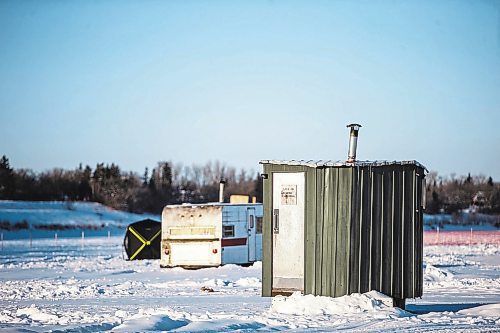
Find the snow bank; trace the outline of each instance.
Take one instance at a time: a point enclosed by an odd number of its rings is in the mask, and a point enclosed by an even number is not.
[[[307,295],[301,295],[300,292],[294,292],[290,297],[276,296],[272,301],[271,312],[293,315],[305,315],[309,316],[326,315],[353,315],[363,313],[367,313],[376,314],[391,318],[409,316],[410,314],[403,310],[396,308],[390,307],[391,298],[376,291],[372,291],[367,293],[361,294],[357,293],[350,295],[334,298],[330,297]]]
[[[246,287],[260,288],[262,285],[262,283],[260,279],[259,278],[251,277],[244,277],[246,278],[241,278],[236,281],[235,283],[237,286]]]
[[[251,331],[259,330],[267,325],[254,320],[248,319],[238,319],[230,314],[222,314],[214,316],[210,313],[200,315],[196,315],[189,313],[176,311],[168,308],[162,309],[145,309],[134,315],[129,318],[123,318],[123,323],[113,328],[112,332],[135,332],[158,331],[169,331],[174,330],[177,332],[204,332]]]
[[[230,319],[224,319],[206,320],[194,321],[185,326],[180,328],[175,331],[177,332],[242,332],[251,332],[256,331],[266,326],[260,322],[249,320],[241,320],[232,318]],[[270,331],[269,327],[266,331]]]
[[[204,281],[203,284],[204,286],[217,287],[245,287],[260,288],[261,286],[261,280],[255,277],[244,277],[234,281],[227,279],[212,279]]]
[[[496,319],[498,325],[499,323],[500,325],[500,303],[495,303],[497,304],[490,304],[462,310],[458,311],[458,314],[465,315],[479,316],[486,317],[490,317]]]
[[[167,315],[157,314],[158,315],[143,316],[139,316],[132,319],[131,320],[127,320],[122,324],[112,329],[113,332],[133,332],[156,331],[167,331],[177,329],[188,324],[190,321],[182,320],[175,320],[171,318]]]
[[[0,315],[0,323],[11,325],[16,325],[24,326],[28,325],[32,327],[43,326],[48,327],[63,326],[67,328],[75,328],[69,331],[88,332],[103,331],[108,330],[117,325],[121,322],[121,318],[114,316],[110,316],[104,313],[87,313],[78,309],[70,311],[63,311],[58,307],[50,306],[45,308],[33,304],[28,307],[20,307],[16,309],[11,307],[2,309]],[[6,330],[4,326],[0,331]],[[46,329],[42,331],[52,331]]]
[[[424,264],[424,281],[429,282],[436,282],[451,281],[453,278],[453,274],[447,270],[441,269],[429,264]]]
[[[25,316],[30,318],[31,320],[49,324],[53,323],[57,323],[57,321],[59,318],[58,316],[41,310],[34,305],[34,304],[29,307],[23,308],[18,309],[16,313],[17,316],[20,317]]]
[[[231,280],[225,279],[221,279],[215,278],[217,279],[211,279],[204,282],[203,281],[203,285],[213,287],[233,287],[234,285],[234,284]]]

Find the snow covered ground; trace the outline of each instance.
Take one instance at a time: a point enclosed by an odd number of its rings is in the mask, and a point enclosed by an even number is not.
[[[0,330],[10,332],[95,332],[108,331],[123,332],[146,331],[212,332],[233,331],[328,331],[337,330],[370,332],[383,331],[394,332],[403,330],[413,332],[441,331],[476,332],[493,331],[500,332],[500,247],[496,245],[454,246],[431,246],[425,248],[425,282],[423,299],[410,300],[406,311],[387,306],[385,297],[376,292],[334,298],[294,295],[287,297],[261,298],[261,263],[246,268],[233,265],[198,270],[172,269],[160,269],[158,260],[124,261],[121,245],[122,237],[97,237],[82,239],[34,239],[30,249],[29,240],[4,240],[0,255]]]
[[[136,214],[115,210],[101,204],[92,202],[65,202],[61,201],[47,202],[19,201],[0,200],[0,231],[5,239],[40,238],[54,238],[55,232],[60,237],[79,237],[83,230],[85,235],[104,236],[109,233],[113,235],[124,235],[128,224],[147,218],[160,221],[160,215],[145,214]]]

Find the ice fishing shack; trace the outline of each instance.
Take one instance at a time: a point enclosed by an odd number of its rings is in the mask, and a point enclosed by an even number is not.
[[[223,203],[223,192],[224,184],[221,182],[219,203],[168,205],[163,209],[162,216],[161,256],[160,267],[174,267],[178,266],[192,268],[212,267],[227,264],[238,264],[245,265],[262,260],[262,213],[263,207],[261,203]]]
[[[422,297],[423,273],[422,267],[423,247],[423,217],[426,167],[416,161],[356,161],[356,151],[358,132],[361,124],[348,125],[350,132],[349,152],[347,161],[314,161],[294,160],[288,161],[262,160],[263,176],[264,211],[262,292],[263,296],[285,295],[297,291],[307,294],[336,297],[353,293],[361,293],[376,290],[393,298],[394,306],[404,307],[406,298]]]

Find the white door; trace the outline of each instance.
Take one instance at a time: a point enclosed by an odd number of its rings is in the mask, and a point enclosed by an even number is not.
[[[248,243],[248,262],[252,262],[256,261],[256,225],[255,212],[255,208],[248,208],[247,211],[247,221]]]
[[[281,290],[285,291],[298,290],[303,290],[304,267],[304,218],[305,176],[303,172],[298,173],[273,173],[273,226],[272,224],[273,231],[273,290]]]

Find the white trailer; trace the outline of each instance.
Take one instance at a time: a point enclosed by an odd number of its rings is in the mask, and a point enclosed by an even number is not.
[[[164,208],[162,214],[162,234],[160,267],[174,267],[178,266],[194,268],[219,266],[226,264],[248,264],[262,260],[262,221],[263,209],[262,204],[249,204],[210,203],[206,204],[195,204],[169,205]]]

